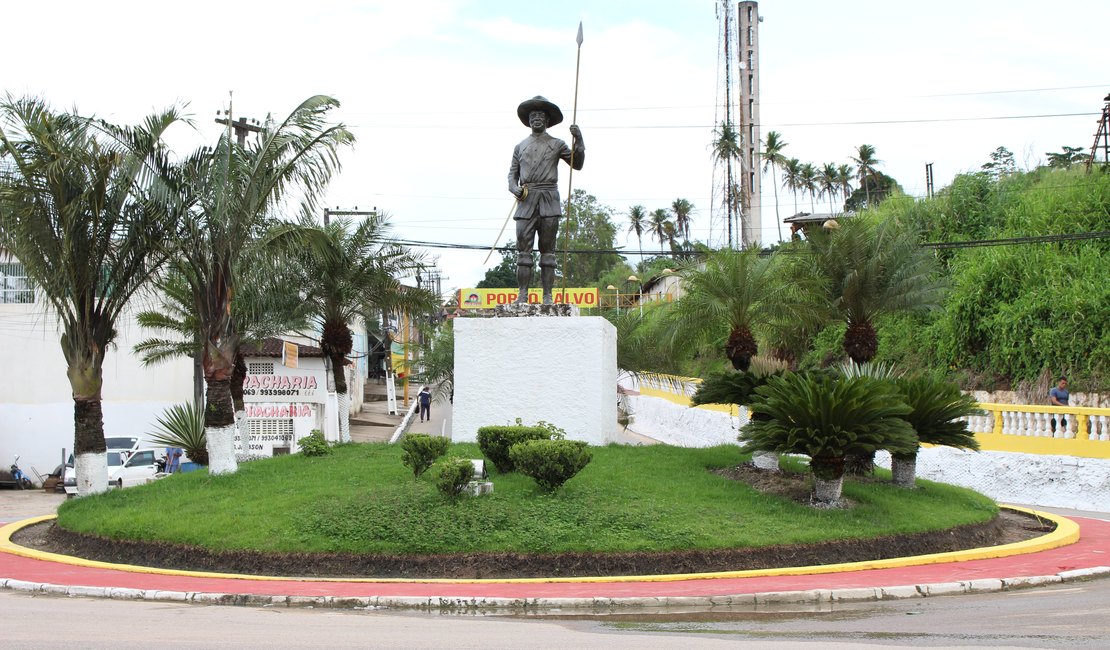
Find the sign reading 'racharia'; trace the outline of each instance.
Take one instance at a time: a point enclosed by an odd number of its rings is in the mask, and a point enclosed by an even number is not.
[[[248,374],[244,382],[243,391],[244,401],[251,402],[321,402],[319,384],[316,377],[311,374],[283,375],[268,374]]]
[[[517,289],[502,288],[504,289],[460,289],[459,306],[464,309],[489,309],[501,304],[509,304],[514,302],[519,294]],[[553,303],[558,304],[572,304],[581,307],[598,307],[598,288],[573,288],[561,289],[555,288],[553,292]],[[541,288],[529,289],[528,296],[528,302],[534,304],[540,304],[542,300]]]

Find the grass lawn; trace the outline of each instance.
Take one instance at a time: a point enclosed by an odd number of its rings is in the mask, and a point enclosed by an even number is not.
[[[449,501],[435,489],[436,466],[416,481],[400,460],[400,445],[347,443],[325,457],[286,456],[247,463],[234,475],[211,476],[205,471],[170,476],[152,484],[65,502],[59,509],[58,522],[65,529],[110,537],[192,544],[219,550],[378,553],[661,551],[747,547],[873,537],[927,531],[986,521],[997,514],[995,502],[970,490],[918,480],[919,489],[903,490],[884,482],[845,482],[844,496],[857,504],[848,510],[817,510],[781,497],[760,494],[746,484],[713,474],[710,469],[734,466],[746,459],[734,445],[692,450],[665,446],[591,448],[594,461],[556,493],[544,494],[530,478],[516,474],[492,474],[494,495]],[[482,457],[476,444],[454,444],[447,455],[466,458]]]

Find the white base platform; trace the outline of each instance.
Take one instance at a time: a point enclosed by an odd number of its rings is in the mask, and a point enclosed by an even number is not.
[[[521,317],[479,318],[469,317],[455,320],[455,360],[452,440],[458,442],[476,442],[478,428],[486,426],[512,424],[519,417],[526,426],[545,421],[564,429],[569,439],[600,445],[615,441],[618,431],[616,408],[616,329],[602,317]]]

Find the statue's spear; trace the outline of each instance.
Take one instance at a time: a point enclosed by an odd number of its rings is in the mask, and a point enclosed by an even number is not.
[[[576,39],[577,49],[575,89],[571,125],[578,124],[576,119],[581,56],[581,48],[583,41],[583,26],[580,20]],[[569,221],[572,198],[574,162],[574,145],[572,140],[571,148],[570,169],[568,175],[567,210],[566,221]],[[569,229],[564,227],[564,249],[563,280],[564,302],[566,301],[566,289],[568,270],[568,251]]]

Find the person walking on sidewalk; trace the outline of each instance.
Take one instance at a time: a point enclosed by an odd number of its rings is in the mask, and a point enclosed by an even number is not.
[[[428,386],[424,386],[418,394],[419,405],[420,421],[430,420],[430,413],[431,393]]]
[[[1069,391],[1067,390],[1068,382],[1066,376],[1061,376],[1056,387],[1052,388],[1049,392],[1049,404],[1055,406],[1060,406],[1065,407],[1069,406]],[[1050,419],[1051,432],[1055,434],[1057,426],[1057,421],[1055,415]],[[1067,429],[1067,422],[1066,415],[1061,415],[1062,430],[1066,433]]]

